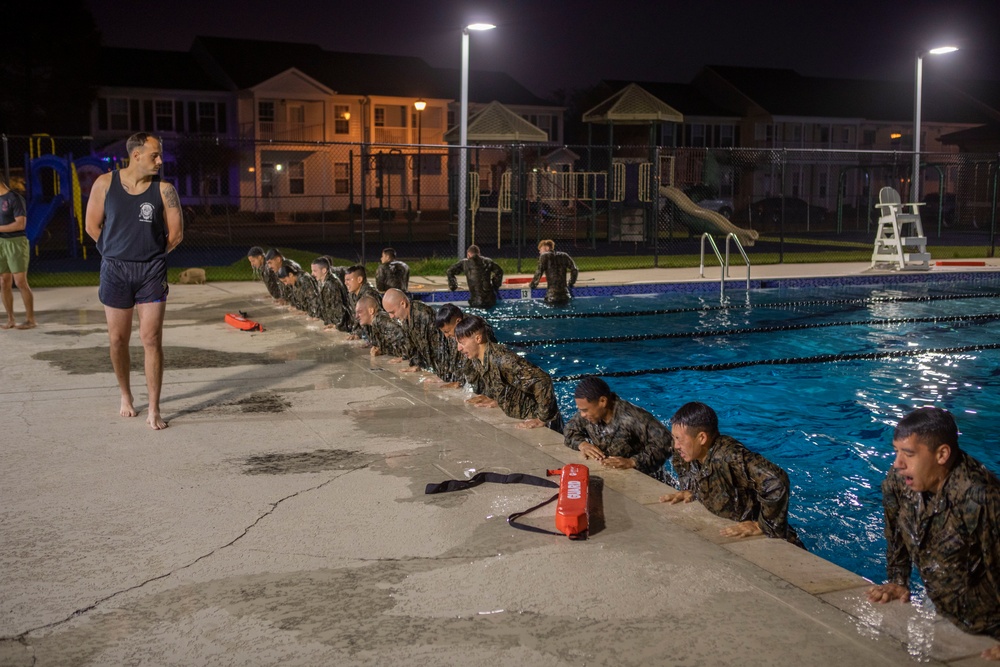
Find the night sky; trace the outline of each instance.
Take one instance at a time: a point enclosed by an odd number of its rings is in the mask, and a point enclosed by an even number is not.
[[[1000,80],[1000,0],[841,0],[837,2],[745,0],[609,0],[510,0],[360,1],[274,0],[141,2],[122,12],[122,2],[88,0],[106,45],[185,51],[198,34],[314,43],[330,51],[351,51],[416,56],[437,67],[459,67],[461,26],[479,20],[497,24],[497,30],[472,35],[471,68],[506,71],[538,95],[547,96],[556,89],[585,87],[602,79],[686,82],[707,64],[792,68],[805,75],[852,78],[912,80],[916,50],[958,40],[962,52],[925,60],[925,76]]]

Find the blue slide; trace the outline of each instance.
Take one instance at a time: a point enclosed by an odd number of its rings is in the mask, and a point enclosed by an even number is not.
[[[48,201],[43,201],[33,198],[28,207],[26,227],[26,235],[32,247],[36,245],[46,226],[56,214],[65,201],[63,194],[58,194]]]

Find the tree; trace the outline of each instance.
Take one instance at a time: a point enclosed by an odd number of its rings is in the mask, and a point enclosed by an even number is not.
[[[41,133],[56,135],[80,135],[89,133],[91,108],[96,92],[94,77],[101,38],[92,14],[79,0],[67,3],[17,2],[8,4],[3,13],[5,38],[0,60],[0,130],[11,135]]]

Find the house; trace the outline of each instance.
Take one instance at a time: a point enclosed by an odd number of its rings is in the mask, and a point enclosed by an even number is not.
[[[388,210],[448,209],[450,165],[444,135],[457,116],[458,71],[434,68],[414,57],[327,51],[311,44],[198,36],[188,53],[107,48],[102,52],[98,92],[92,122],[95,144],[106,152],[123,152],[119,145],[131,132],[148,131],[163,135],[166,155],[165,176],[175,182],[184,204],[237,204],[243,210],[269,212],[348,211],[365,199],[366,205]],[[562,109],[535,96],[503,72],[473,72],[470,81],[470,110],[496,99],[510,103],[518,113],[541,124],[552,136],[561,139]],[[131,63],[153,64],[137,71]]]

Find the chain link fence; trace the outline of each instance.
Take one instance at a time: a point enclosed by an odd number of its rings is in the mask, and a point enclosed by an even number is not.
[[[534,271],[537,241],[551,238],[585,270],[698,266],[706,232],[720,249],[734,237],[743,245],[752,264],[870,260],[878,215],[879,189],[893,186],[906,202],[910,196],[912,153],[808,149],[705,149],[646,146],[558,146],[521,144],[467,147],[374,143],[361,144],[312,142],[276,130],[273,139],[253,142],[213,137],[167,137],[162,175],[177,187],[185,213],[185,240],[170,260],[174,268],[205,267],[211,280],[250,277],[242,261],[249,246],[279,247],[301,262],[323,254],[347,263],[377,262],[382,248],[392,245],[417,275],[439,274],[473,242],[511,273]],[[88,191],[96,176],[125,163],[124,139],[100,150],[88,137],[3,137],[4,175],[28,200],[34,284],[95,283],[98,257],[83,227]],[[994,257],[997,239],[998,155],[923,154],[921,171],[922,219],[933,258]],[[468,202],[461,230],[457,194],[458,160],[468,159]]]

